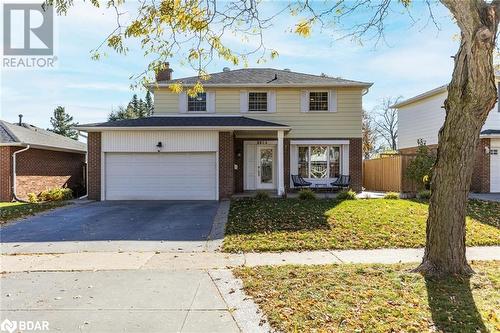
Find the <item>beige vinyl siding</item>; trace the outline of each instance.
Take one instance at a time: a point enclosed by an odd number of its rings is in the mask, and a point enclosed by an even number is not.
[[[215,96],[216,102],[216,114],[240,114],[240,89],[216,89],[216,98]]]
[[[155,115],[164,114],[175,114],[179,113],[179,95],[170,91],[167,87],[164,89],[154,89],[154,95]]]
[[[216,114],[235,114],[262,120],[288,125],[292,128],[287,137],[292,138],[357,138],[361,137],[362,118],[361,114],[362,106],[362,88],[337,88],[337,112],[300,112],[300,99],[302,88],[276,88],[276,113],[240,113],[240,106],[239,99],[241,90],[254,91],[262,91],[262,89],[252,89],[226,88],[224,89],[216,89]],[[177,113],[177,109],[164,102],[171,99],[167,98],[163,96],[169,94],[179,97],[166,89],[163,89],[155,94],[155,115]],[[332,88],[314,88],[308,90],[317,91],[326,90]],[[158,100],[156,94],[161,96]]]

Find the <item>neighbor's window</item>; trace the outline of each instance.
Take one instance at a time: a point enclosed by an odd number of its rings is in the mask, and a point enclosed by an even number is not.
[[[319,179],[338,178],[340,174],[340,147],[336,146],[298,146],[298,174],[304,178]]]
[[[328,111],[328,92],[309,92],[309,111]]]
[[[248,110],[249,112],[254,111],[267,111],[267,93],[265,92],[250,92],[248,98],[249,105],[248,106]]]
[[[206,94],[205,92],[197,94],[194,98],[188,95],[188,112],[202,112],[207,111],[206,106]]]

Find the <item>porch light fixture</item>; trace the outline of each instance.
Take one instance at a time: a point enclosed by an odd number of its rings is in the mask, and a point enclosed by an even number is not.
[[[488,146],[485,146],[484,148],[486,156],[487,155],[491,154],[490,153],[490,150]]]
[[[156,146],[158,150],[159,153],[162,147],[162,142],[160,142],[162,141],[158,142]]]

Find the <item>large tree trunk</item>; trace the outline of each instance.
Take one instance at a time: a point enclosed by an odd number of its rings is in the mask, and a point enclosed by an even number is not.
[[[444,105],[446,112],[445,122],[439,133],[438,156],[433,170],[429,211],[427,223],[427,238],[423,263],[415,270],[429,277],[439,278],[451,275],[469,275],[474,273],[467,263],[465,255],[465,220],[468,196],[473,168],[475,152],[479,141],[480,132],[490,110],[494,107],[497,97],[493,63],[493,56],[498,20],[496,3],[488,4],[478,0],[441,0],[454,16],[461,31],[461,44],[455,59],[455,65],[451,82],[448,86],[448,96]]]

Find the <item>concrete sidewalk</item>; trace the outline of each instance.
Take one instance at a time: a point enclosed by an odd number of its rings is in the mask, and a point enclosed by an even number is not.
[[[14,273],[2,275],[2,307],[0,311],[0,323],[7,319],[11,321],[47,321],[50,331],[73,332],[213,332],[221,333],[254,332],[269,332],[269,327],[255,304],[243,294],[241,280],[235,279],[230,270],[206,271],[194,271],[130,270],[117,271],[53,272]]]
[[[297,252],[232,254],[212,252],[194,253],[119,252],[91,252],[56,254],[0,255],[0,272],[72,271],[88,271],[133,269],[154,270],[158,269],[175,271],[221,269],[242,266],[249,266],[301,264],[379,263],[383,264],[419,262],[423,255],[423,249],[378,249],[374,250],[342,250]],[[500,246],[492,246],[490,247],[473,247],[467,248],[467,260],[500,260]]]

